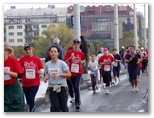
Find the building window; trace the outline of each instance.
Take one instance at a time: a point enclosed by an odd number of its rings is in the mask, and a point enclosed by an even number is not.
[[[22,26],[17,26],[17,29],[22,29]]]
[[[9,32],[9,36],[14,36],[14,33],[13,32]]]
[[[35,25],[34,24],[33,29],[38,29],[38,27],[39,26]]]
[[[26,19],[25,21],[26,23],[30,23],[30,19]]]
[[[58,21],[59,19],[59,23],[65,23],[65,18],[59,18]]]
[[[9,29],[14,29],[14,26],[9,26]]]
[[[17,32],[17,36],[22,36],[22,32]]]
[[[47,28],[47,25],[42,25],[42,28]]]
[[[17,39],[17,42],[23,42],[23,39]]]
[[[9,39],[9,43],[14,43],[14,39]]]

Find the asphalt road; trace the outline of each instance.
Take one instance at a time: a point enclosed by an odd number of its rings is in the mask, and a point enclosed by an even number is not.
[[[86,89],[81,91],[81,103],[80,110],[78,111],[76,111],[75,107],[76,106],[70,103],[69,104],[70,99],[69,97],[68,104],[69,110],[71,112],[93,112],[112,113],[130,113],[137,112],[135,113],[142,112],[147,112],[149,111],[148,107],[148,103],[144,100],[142,99],[148,86],[148,76],[147,78],[146,74],[142,74],[140,78],[140,82],[138,84],[139,92],[131,92],[131,86],[126,77],[126,73],[125,75],[121,75],[122,81],[116,86],[112,86],[110,90],[110,94],[108,96],[105,92],[105,89],[102,87],[101,86],[97,92],[94,95],[91,89]],[[50,105],[49,103],[47,104],[42,104],[42,105],[37,107],[36,110],[36,112],[50,112]]]

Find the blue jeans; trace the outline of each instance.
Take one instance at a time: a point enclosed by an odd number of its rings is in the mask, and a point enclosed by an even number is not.
[[[29,110],[30,112],[34,112],[35,110],[35,97],[37,92],[39,88],[39,86],[34,86],[30,87],[23,87],[23,89],[26,99],[26,101],[29,106]]]

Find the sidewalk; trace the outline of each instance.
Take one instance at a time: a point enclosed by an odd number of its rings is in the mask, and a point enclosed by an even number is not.
[[[39,89],[36,95],[35,100],[35,105],[38,106],[47,102],[45,100],[45,95],[47,87],[48,87],[48,83],[44,83],[43,79],[42,81],[41,79],[41,85],[40,83]],[[82,80],[80,86],[80,88],[81,90],[89,88],[91,86],[91,82],[89,77],[88,79],[85,80],[85,79]],[[121,74],[125,74],[126,72],[126,70],[123,70],[119,73]],[[25,111],[28,109],[27,104],[25,106]],[[25,102],[26,104],[26,99]]]

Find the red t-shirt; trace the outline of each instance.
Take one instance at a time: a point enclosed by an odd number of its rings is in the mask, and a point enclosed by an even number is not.
[[[30,57],[26,56],[23,56],[19,61],[24,70],[24,72],[22,76],[22,86],[25,87],[37,86],[40,85],[40,75],[36,72],[39,71],[41,69],[43,69],[43,65],[39,57],[35,56]]]
[[[111,69],[111,64],[114,60],[114,57],[110,55],[106,56],[107,55],[103,55],[103,57],[102,55],[98,61],[99,64],[103,62],[106,62],[106,64],[101,66],[101,70],[106,71],[110,71]]]
[[[4,61],[4,68],[9,70],[13,72],[15,72],[21,74],[23,73],[23,70],[18,60],[15,58],[11,56],[10,55],[6,61]],[[8,85],[13,83],[17,81],[17,78],[11,77],[10,75],[6,74],[4,74],[4,85]]]
[[[74,57],[70,60],[68,66],[69,64],[69,68],[72,75],[70,76],[76,76],[78,74],[83,74],[83,69],[81,63],[80,65],[80,61],[81,61],[85,60],[85,56],[83,52],[82,51],[78,51],[70,50],[68,51],[67,51],[66,55],[63,60],[65,61],[69,58],[70,58],[72,53],[74,53]]]

